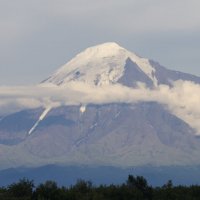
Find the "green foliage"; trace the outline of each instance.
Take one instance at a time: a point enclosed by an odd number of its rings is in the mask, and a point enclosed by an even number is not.
[[[34,185],[33,181],[29,181],[29,180],[24,178],[24,179],[19,180],[19,182],[15,183],[12,184],[7,187],[7,192],[6,190],[7,195],[6,196],[11,199],[15,199],[28,200],[32,198],[33,188],[34,190]]]
[[[59,200],[59,190],[56,182],[52,181],[47,181],[43,184],[41,184],[37,187],[35,192],[34,193],[35,199],[40,200],[51,200],[49,199],[57,200],[57,199]]]
[[[58,187],[57,183],[53,181],[47,181],[39,185],[35,189],[33,181],[29,181],[28,179],[22,179],[15,183],[3,188],[0,188],[0,200],[200,200],[200,186],[194,185],[189,187],[183,186],[173,186],[171,179],[165,184],[161,187],[156,187],[154,188],[150,186],[145,178],[141,176],[137,176],[129,175],[126,183],[119,185],[106,185],[94,186],[91,182],[82,180],[78,180],[76,184],[70,187]]]

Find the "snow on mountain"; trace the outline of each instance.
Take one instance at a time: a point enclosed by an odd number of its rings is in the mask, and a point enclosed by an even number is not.
[[[191,75],[186,74],[169,70],[161,66],[157,63],[153,61],[139,56],[129,51],[115,43],[110,42],[88,48],[82,52],[77,55],[71,60],[66,64],[57,70],[54,74],[41,83],[49,83],[54,84],[57,86],[64,86],[72,82],[85,83],[92,87],[101,86],[112,85],[118,83],[132,88],[133,87],[138,86],[139,82],[152,89],[157,88],[159,84],[171,85],[172,82],[180,79],[192,81],[200,83],[199,77],[195,77]],[[43,119],[39,119],[35,123],[33,127],[27,132],[30,134],[36,129],[39,124]],[[82,105],[80,107],[80,113],[84,113],[86,109],[86,106]]]
[[[33,133],[33,132],[37,127],[39,124],[45,117],[50,111],[51,109],[51,107],[47,107],[42,113],[37,121],[34,125],[28,132],[29,135]]]
[[[99,86],[102,85],[106,85],[118,82],[119,79],[124,76],[125,67],[127,59],[129,59],[138,66],[140,71],[144,73],[152,81],[154,86],[157,86],[157,80],[155,76],[155,70],[150,63],[148,59],[142,58],[131,52],[127,50],[115,43],[106,43],[88,48],[76,56],[70,61],[59,69],[58,69],[56,73],[43,82],[49,82],[58,85],[62,85],[71,81],[77,81],[84,82],[90,84]]]
[[[142,58],[113,42],[109,42],[92,47],[88,48],[76,56],[70,61],[66,64],[57,70],[53,75],[42,83],[52,83],[58,85],[64,85],[70,82],[81,82],[86,83],[93,86],[100,86],[112,84],[119,83],[123,84],[127,86],[133,86],[133,82],[144,81],[147,85],[151,85],[155,87],[158,85],[158,81],[155,76],[155,69],[151,65],[148,59]],[[32,128],[28,132],[29,136],[33,132],[38,125],[43,119],[39,118]],[[80,112],[84,113],[86,109],[85,105],[80,107]],[[135,73],[139,77],[144,77],[139,79],[135,78],[135,81],[133,78]],[[129,80],[130,84],[125,84]],[[131,69],[129,71],[129,63]],[[133,74],[133,77],[129,77],[129,76]],[[46,112],[48,113],[50,109]]]

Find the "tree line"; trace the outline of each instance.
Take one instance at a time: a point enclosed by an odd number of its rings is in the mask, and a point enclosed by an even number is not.
[[[150,186],[145,178],[141,176],[137,176],[129,175],[127,180],[125,183],[118,185],[102,185],[96,186],[91,183],[93,182],[82,180],[78,180],[75,185],[68,187],[59,187],[55,181],[47,181],[36,186],[35,186],[33,181],[28,179],[24,178],[15,183],[11,184],[6,187],[0,187],[0,200],[200,200],[200,186],[196,185],[188,186],[173,186],[172,180],[168,182],[162,186],[158,187],[154,187]]]

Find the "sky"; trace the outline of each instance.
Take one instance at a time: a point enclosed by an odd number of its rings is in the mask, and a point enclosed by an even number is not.
[[[62,0],[0,0],[0,86],[13,85],[30,85],[38,83],[47,77],[78,53],[88,47],[106,42],[115,42],[128,49],[144,57],[150,58],[171,69],[177,70],[194,74],[200,76],[200,16],[199,12],[200,4],[200,0],[122,0]]]

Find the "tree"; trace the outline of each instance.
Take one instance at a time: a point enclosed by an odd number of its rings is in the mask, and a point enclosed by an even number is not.
[[[59,189],[56,183],[57,182],[51,181],[47,181],[43,184],[41,184],[36,188],[35,195],[34,195],[37,200],[57,200],[57,199],[59,200]]]
[[[129,175],[128,177],[127,184],[129,187],[136,188],[139,190],[143,191],[144,190],[148,187],[148,185],[147,181],[144,177],[140,176],[134,177],[133,175]]]
[[[163,186],[164,189],[171,189],[173,186],[172,180],[167,180],[169,181],[165,184]]]
[[[144,198],[147,199],[152,199],[153,191],[152,192],[152,187],[149,186],[146,179],[142,176],[140,176],[134,177],[133,175],[129,175],[128,177],[127,184],[128,187],[134,189],[136,193],[141,192]]]
[[[7,191],[9,196],[15,197],[17,198],[21,198],[21,200],[23,196],[23,199],[31,199],[33,193],[34,185],[33,181],[31,179],[31,181],[27,179],[23,178],[24,179],[19,180],[19,182],[11,184],[10,186],[9,184]]]

